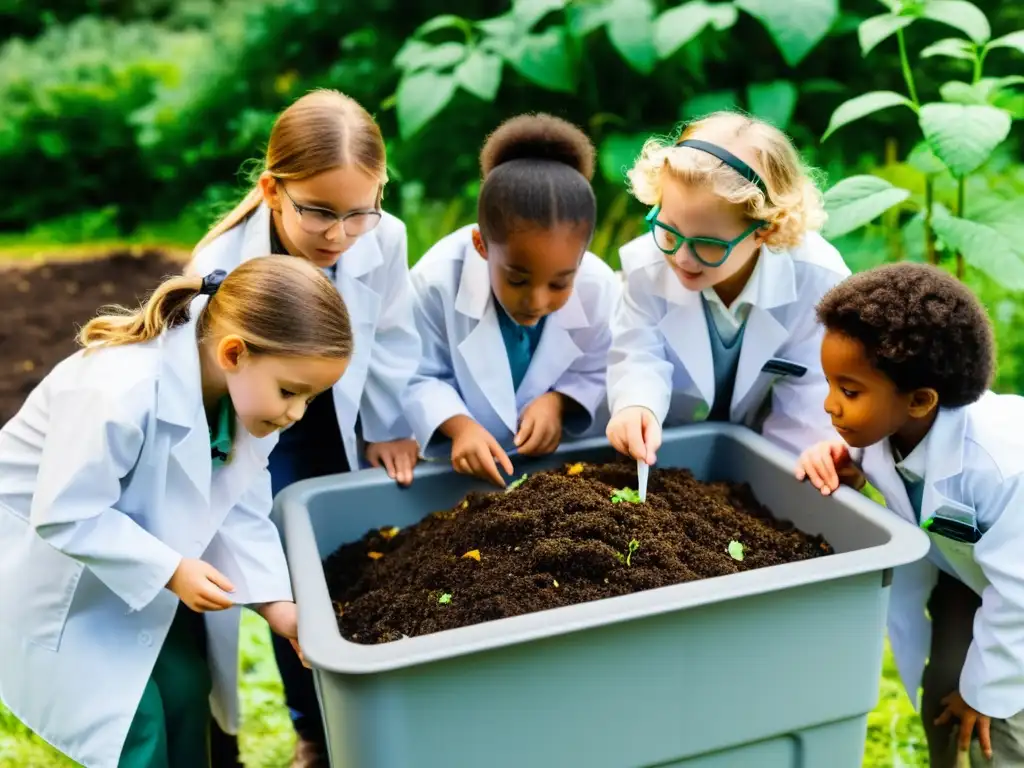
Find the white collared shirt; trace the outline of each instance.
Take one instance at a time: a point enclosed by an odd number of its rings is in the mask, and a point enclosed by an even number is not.
[[[730,306],[727,307],[713,287],[705,288],[701,293],[709,308],[717,330],[720,337],[725,344],[730,344],[737,335],[748,317],[752,306],[757,304],[763,272],[761,265],[762,260],[759,253],[757,264],[740,293]]]
[[[929,431],[908,456],[902,457],[896,447],[890,443],[893,456],[896,460],[895,467],[904,480],[911,483],[924,482],[928,460],[928,445],[932,430]]]

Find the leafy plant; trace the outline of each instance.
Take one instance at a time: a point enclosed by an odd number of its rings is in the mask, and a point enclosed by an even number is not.
[[[505,492],[507,493],[512,491],[516,489],[522,485],[528,478],[528,474],[524,474],[520,477],[513,481],[506,487]]]
[[[740,542],[734,540],[729,542],[728,549],[729,555],[735,560],[743,562],[745,546]]]
[[[640,545],[639,541],[633,538],[628,545],[628,552],[625,559],[625,563],[629,568],[631,565],[631,558],[634,553],[639,549]]]
[[[452,594],[448,593],[442,593],[438,599],[438,603],[444,605],[450,604],[452,600]]]
[[[929,263],[938,264],[940,251],[946,247],[955,254],[957,276],[963,279],[965,262],[1001,280],[1009,289],[1024,290],[1024,264],[1012,240],[987,223],[969,218],[966,203],[968,177],[982,167],[1009,134],[1014,114],[1004,105],[1011,90],[1024,83],[1024,76],[984,77],[984,66],[989,54],[1000,49],[1014,49],[1024,52],[1024,30],[991,40],[991,27],[983,12],[967,0],[883,0],[889,11],[866,20],[857,28],[863,56],[895,35],[907,95],[891,91],[872,91],[843,102],[833,113],[823,141],[843,127],[879,111],[896,107],[912,110],[917,119],[923,141],[911,152],[906,164],[924,176],[924,188],[921,196],[877,176],[854,176],[841,181],[826,193],[825,200],[830,219],[824,234],[836,238],[863,227],[897,205],[918,212],[924,257]],[[967,37],[943,38],[920,52],[921,60],[943,57],[970,64],[970,80],[946,82],[939,90],[942,101],[922,102],[907,50],[905,30],[911,25],[927,19],[956,29]],[[956,181],[956,199],[953,212],[938,204],[935,197],[936,180],[947,173]]]
[[[798,65],[826,36],[838,16],[838,0],[794,0],[787,4],[771,0],[735,0],[726,3],[691,0],[657,13],[654,0],[513,0],[511,10],[498,16],[476,21],[448,13],[434,17],[419,27],[394,58],[394,65],[403,73],[395,94],[385,105],[395,105],[402,138],[412,137],[445,108],[460,90],[486,102],[494,102],[508,68],[528,82],[555,93],[574,93],[587,75],[586,48],[587,39],[602,31],[626,64],[640,75],[651,75],[658,63],[680,56],[686,46],[707,30],[723,34],[737,23],[741,10],[761,23],[790,67]],[[752,85],[746,91],[748,109],[784,124],[790,120],[798,89],[786,80]],[[633,137],[614,134],[619,144],[635,144]]]
[[[622,488],[614,491],[611,497],[611,503],[619,503],[626,502],[636,504],[641,503],[640,497],[638,491],[630,488]]]

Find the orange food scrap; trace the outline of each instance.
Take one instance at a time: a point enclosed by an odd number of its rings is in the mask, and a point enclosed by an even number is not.
[[[583,471],[584,467],[583,463],[579,462],[572,465],[568,468],[567,473],[570,476],[575,476],[580,475]]]
[[[380,537],[386,541],[390,540],[396,536],[399,532],[401,530],[397,527],[391,526],[393,527],[384,528],[380,529],[379,532]]]
[[[383,553],[375,551],[368,552],[368,557],[373,560],[377,560],[383,557]]]
[[[479,550],[474,549],[467,552],[462,556],[462,559],[472,559],[480,563],[481,557]]]

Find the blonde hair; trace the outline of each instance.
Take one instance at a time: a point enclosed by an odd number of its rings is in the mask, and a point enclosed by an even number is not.
[[[338,291],[322,271],[305,260],[284,256],[267,256],[246,261],[226,276],[202,309],[196,323],[196,334],[200,342],[217,335],[236,334],[244,340],[250,353],[297,357],[320,357],[347,359],[352,355],[353,340],[349,316]],[[88,350],[151,341],[167,330],[186,323],[190,317],[190,305],[204,285],[201,276],[175,276],[164,281],[138,310],[133,311],[117,306],[105,308],[107,312],[89,321],[80,331],[77,341]]]
[[[382,188],[387,182],[385,146],[379,127],[369,113],[355,100],[335,90],[317,89],[299,98],[280,114],[273,125],[262,169],[278,180],[303,180],[334,168],[353,165],[370,176],[378,178]],[[194,249],[194,253],[250,216],[263,200],[259,185],[254,185],[238,205],[217,222]]]
[[[747,218],[768,222],[771,226],[765,242],[769,247],[786,248],[797,246],[807,231],[821,229],[826,219],[821,193],[814,181],[814,172],[804,164],[789,138],[770,123],[736,112],[720,111],[686,125],[677,140],[654,137],[646,142],[634,166],[627,174],[632,194],[649,207],[661,202],[663,173],[668,172],[685,183],[707,186],[718,196],[731,203],[744,206]],[[679,141],[697,137],[728,142],[730,138],[751,151],[754,168],[765,183],[767,196],[756,186],[714,156],[694,148],[676,146]]]

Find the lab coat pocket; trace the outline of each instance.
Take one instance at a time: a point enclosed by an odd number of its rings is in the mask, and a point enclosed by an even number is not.
[[[53,548],[35,533],[26,520],[0,505],[0,541],[17,542],[13,551],[4,554],[21,562],[18,587],[21,597],[14,620],[20,623],[29,642],[53,651],[58,650],[73,598],[84,566]]]
[[[975,558],[975,546],[981,535],[977,529],[974,511],[968,507],[958,504],[947,504],[935,510],[930,518],[922,523],[933,543],[949,564],[955,571],[958,578],[980,596],[989,582]]]

